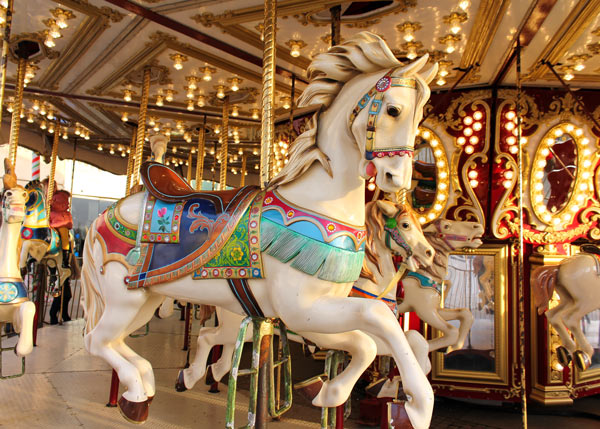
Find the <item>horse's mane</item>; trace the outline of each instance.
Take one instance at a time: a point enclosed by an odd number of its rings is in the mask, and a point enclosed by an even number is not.
[[[323,105],[322,110],[328,108],[346,83],[359,74],[370,73],[392,68],[397,68],[403,65],[394,55],[385,42],[378,36],[369,32],[360,32],[345,42],[331,48],[327,52],[316,55],[307,70],[309,84],[303,92],[298,101],[298,107],[313,105]],[[291,146],[289,154],[289,161],[283,168],[279,174],[271,180],[269,187],[279,186],[293,181],[303,174],[315,162],[319,162],[327,172],[331,174],[331,170],[328,158],[317,146],[317,120],[319,112],[317,112],[310,121],[305,132],[298,136]],[[419,92],[416,109],[422,109],[429,96],[429,88],[427,83],[416,74],[417,70],[410,69],[418,83]],[[393,75],[403,75],[401,69]]]
[[[376,240],[381,240],[384,230],[384,215],[375,200],[366,204],[366,230],[367,230],[365,246],[365,258],[363,262],[363,266],[360,276],[368,279],[377,285],[377,281],[373,273],[369,268],[367,264],[367,260],[371,262],[377,269],[380,274],[382,274],[380,264],[380,256],[376,250]],[[408,212],[412,215],[416,225],[420,225],[413,212],[407,204],[396,204],[398,211],[397,216],[402,215]]]

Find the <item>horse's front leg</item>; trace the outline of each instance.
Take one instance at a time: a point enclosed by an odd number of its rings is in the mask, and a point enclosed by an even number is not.
[[[457,342],[449,346],[448,352],[461,349],[463,346],[467,336],[474,322],[474,318],[472,312],[468,309],[464,308],[456,309],[438,308],[438,313],[445,321],[454,320],[458,320],[460,324],[458,332],[458,337]]]
[[[34,302],[26,301],[19,305],[19,308],[14,311],[14,322],[16,331],[19,332],[19,339],[17,344],[16,351],[18,356],[25,356],[31,353],[33,349],[33,323],[36,310]]]
[[[357,298],[345,298],[337,296],[322,296],[311,302],[306,299],[311,296],[309,292],[297,293],[290,286],[289,294],[296,299],[296,305],[279,306],[280,315],[286,324],[294,331],[307,332],[339,333],[357,330],[361,330],[386,343],[390,349],[402,376],[405,391],[409,399],[406,404],[407,413],[412,423],[415,428],[425,428],[429,426],[433,409],[433,391],[410,348],[405,336],[395,317],[386,304],[380,301]],[[341,400],[329,402],[327,406],[338,406],[348,397]],[[368,352],[374,357],[374,349]],[[363,345],[368,346],[369,342],[365,340]],[[343,390],[350,391],[351,385]]]

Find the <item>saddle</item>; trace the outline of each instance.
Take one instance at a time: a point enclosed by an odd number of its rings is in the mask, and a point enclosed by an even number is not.
[[[239,192],[239,190],[235,189],[219,191],[196,191],[177,173],[168,167],[160,163],[150,161],[142,163],[141,172],[141,178],[149,193],[157,199],[166,202],[179,202],[197,198],[209,200],[213,202],[218,213],[223,213],[224,210]]]

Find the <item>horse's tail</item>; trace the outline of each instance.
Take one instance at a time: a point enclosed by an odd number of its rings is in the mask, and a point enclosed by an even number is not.
[[[531,283],[535,304],[539,315],[543,314],[548,308],[548,303],[552,296],[557,282],[559,269],[559,265],[553,265],[549,266],[543,266],[534,270],[531,275]]]
[[[96,230],[95,225],[96,221],[94,221],[88,231],[84,245],[83,256],[83,264],[81,274],[82,287],[86,325],[85,326],[85,333],[88,334],[93,330],[103,313],[105,304],[102,294],[99,289],[100,281],[98,274],[99,267],[93,256],[93,248],[96,237]]]

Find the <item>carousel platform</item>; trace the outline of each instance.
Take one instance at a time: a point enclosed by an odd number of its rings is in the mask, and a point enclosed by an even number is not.
[[[78,319],[61,325],[46,326],[38,331],[38,345],[27,359],[27,372],[23,377],[0,381],[0,427],[13,428],[109,428],[134,427],[123,420],[117,409],[106,407],[112,371],[103,361],[88,354],[84,348],[82,339],[83,319]],[[182,351],[183,337],[183,325],[176,314],[166,320],[152,319],[148,336],[128,339],[128,343],[153,364],[156,378],[157,394],[151,408],[146,428],[224,428],[227,388],[225,384],[220,384],[220,393],[210,394],[202,381],[192,390],[181,393],[175,392],[174,385],[177,372],[185,364],[186,352]],[[500,429],[517,428],[521,426],[520,410],[510,406],[475,404],[439,398],[436,404],[431,428],[495,428]],[[585,429],[600,427],[600,397],[589,397],[575,402],[572,407],[548,408],[530,407],[529,428],[555,427]],[[293,407],[281,421],[268,424],[273,428],[318,428],[320,410],[313,407],[303,398],[295,397]],[[297,347],[292,350],[295,380],[316,374],[322,367],[322,362],[303,357]],[[237,425],[244,423],[248,394],[247,387],[242,384],[238,397]],[[17,371],[17,359],[5,352],[3,370],[5,374]],[[358,422],[358,403],[353,403],[353,416],[345,422],[345,428],[367,428]],[[193,332],[197,333],[199,326],[195,323]],[[15,340],[8,339],[6,346]]]

